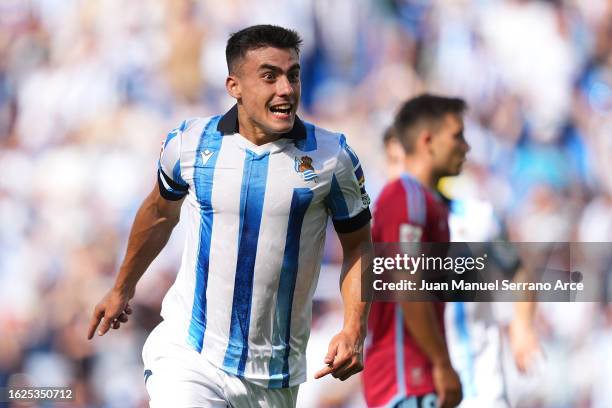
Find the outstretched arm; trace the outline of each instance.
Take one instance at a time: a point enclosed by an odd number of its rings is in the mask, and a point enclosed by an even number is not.
[[[327,354],[324,360],[326,366],[316,374],[314,378],[320,378],[326,375],[331,374],[342,381],[363,370],[363,346],[367,329],[367,319],[369,311],[369,302],[362,301],[361,290],[362,268],[370,264],[373,257],[373,250],[369,223],[355,232],[338,234],[343,248],[343,263],[341,279],[341,293],[344,305],[344,320],[341,332],[334,336],[330,343]]]
[[[127,251],[113,287],[96,306],[89,325],[88,334],[88,339],[92,338],[98,326],[102,320],[98,334],[103,335],[112,327],[116,329],[120,327],[120,323],[127,323],[127,315],[132,312],[127,302],[134,296],[136,284],[149,266],[167,243],[173,229],[179,220],[180,210],[183,200],[171,201],[162,197],[156,185],[154,190],[148,195],[140,207],[135,218],[129,237]]]

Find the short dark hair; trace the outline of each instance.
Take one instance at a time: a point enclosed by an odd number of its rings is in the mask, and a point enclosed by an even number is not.
[[[384,146],[387,146],[389,142],[390,142],[394,139],[397,139],[395,128],[393,125],[389,125],[385,130],[383,134],[383,142]]]
[[[254,25],[241,30],[232,34],[228,40],[226,47],[226,59],[229,73],[234,71],[236,61],[244,57],[249,50],[260,48],[268,46],[282,49],[291,48],[299,55],[300,47],[302,40],[296,31],[273,25]]]
[[[394,120],[394,126],[396,135],[402,144],[407,153],[411,153],[414,149],[414,144],[422,125],[428,126],[433,132],[437,129],[445,115],[449,113],[462,115],[468,107],[464,99],[439,96],[430,94],[422,94],[409,100],[402,105]]]

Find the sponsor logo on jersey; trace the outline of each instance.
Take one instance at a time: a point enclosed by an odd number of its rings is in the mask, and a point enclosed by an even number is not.
[[[214,152],[208,149],[207,149],[202,152],[201,153],[202,161],[202,165],[205,165],[207,162],[212,156]]]

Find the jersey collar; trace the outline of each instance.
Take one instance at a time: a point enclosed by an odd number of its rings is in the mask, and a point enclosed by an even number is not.
[[[238,108],[236,103],[229,111],[225,113],[218,123],[217,130],[221,132],[224,135],[230,135],[238,132]],[[293,128],[288,132],[283,134],[281,137],[295,140],[306,139],[306,129],[304,124],[300,118],[296,116]]]

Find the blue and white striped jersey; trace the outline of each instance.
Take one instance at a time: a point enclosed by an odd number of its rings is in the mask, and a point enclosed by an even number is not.
[[[296,118],[294,129],[276,141],[259,146],[253,144],[238,133],[237,110],[236,105],[223,116],[187,120],[169,134],[164,144],[159,163],[159,190],[166,199],[176,200],[186,196],[182,217],[187,219],[187,238],[180,269],[175,282],[163,300],[162,317],[175,328],[178,338],[203,355],[219,368],[265,387],[274,388],[294,386],[306,380],[305,352],[311,324],[311,303],[319,273],[328,214],[338,232],[345,233],[357,230],[370,222],[369,199],[364,188],[363,172],[357,157],[347,144],[343,135],[319,128]]]

